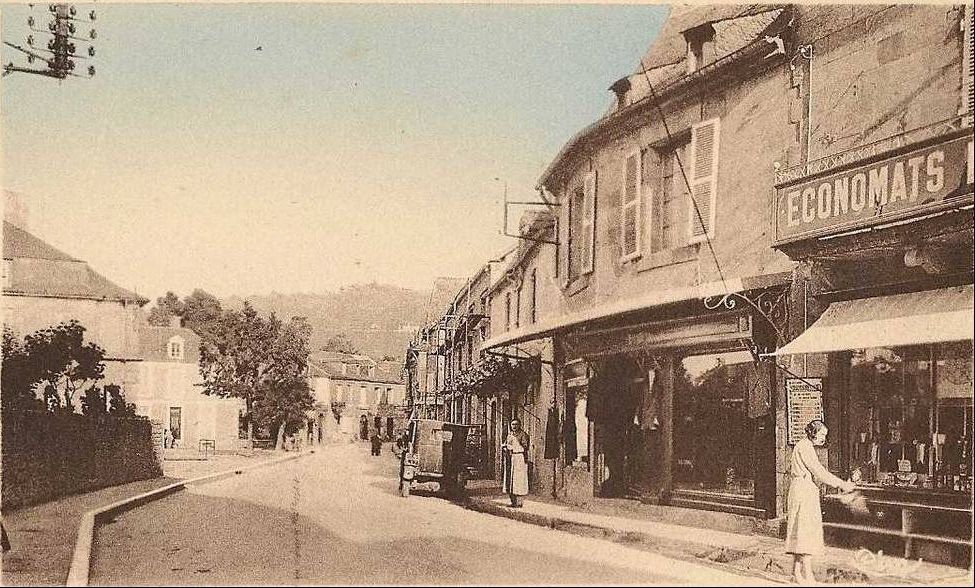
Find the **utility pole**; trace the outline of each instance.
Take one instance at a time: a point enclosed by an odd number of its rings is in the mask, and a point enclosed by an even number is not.
[[[80,77],[91,77],[95,75],[95,65],[87,65],[87,76],[75,73],[76,60],[88,60],[94,58],[95,52],[93,42],[97,37],[97,31],[91,27],[86,36],[78,30],[96,21],[96,14],[93,9],[87,16],[79,16],[75,6],[67,4],[49,4],[48,9],[51,19],[46,28],[41,28],[32,13],[26,20],[31,32],[26,36],[26,46],[18,45],[4,40],[4,44],[26,55],[27,66],[16,65],[11,61],[3,66],[3,76],[16,72],[39,75],[63,80],[69,76]],[[39,61],[47,67],[40,68],[32,65]],[[46,43],[41,42],[46,37]]]

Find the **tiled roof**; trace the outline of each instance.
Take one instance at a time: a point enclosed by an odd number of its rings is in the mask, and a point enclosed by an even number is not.
[[[716,4],[712,5],[677,5],[673,6],[666,22],[655,40],[643,58],[644,65],[650,70],[684,60],[687,48],[683,32],[708,23],[715,25],[716,31],[724,26],[717,24],[736,19],[740,19],[778,10],[786,6],[785,4]]]
[[[141,354],[146,361],[190,363],[195,364],[199,362],[199,355],[200,337],[190,329],[181,327],[162,327],[143,325],[139,331],[139,338]],[[177,360],[169,357],[169,343],[175,336],[183,339],[183,360]]]
[[[3,226],[3,259],[25,258],[64,261],[80,261],[57,249],[24,230],[5,220]]]
[[[4,294],[91,299],[96,300],[117,300],[144,304],[147,300],[135,293],[118,286],[93,270],[86,262],[76,259],[58,250],[31,234],[5,221],[4,226],[4,258],[11,261],[9,285],[4,286]]]

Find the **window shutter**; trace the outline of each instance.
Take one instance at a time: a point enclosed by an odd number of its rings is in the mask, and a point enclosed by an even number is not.
[[[584,200],[582,214],[582,233],[579,237],[582,241],[581,254],[581,273],[588,273],[593,272],[595,248],[595,215],[596,193],[596,172],[592,171],[587,174],[584,181]]]
[[[712,119],[692,126],[691,147],[691,197],[689,205],[690,227],[690,242],[701,242],[714,235],[715,213],[717,201],[717,179],[719,144],[719,119]]]
[[[966,4],[964,16],[962,23],[963,31],[963,51],[962,82],[965,93],[961,107],[961,114],[974,112],[975,108],[975,75],[975,67],[973,67],[973,59],[975,59],[975,36],[973,36],[973,28],[975,28],[975,9],[972,4]]]
[[[561,279],[563,287],[567,287],[570,281],[569,260],[571,243],[570,228],[571,202],[572,198],[567,186],[563,185],[562,192],[561,205],[559,209],[558,222],[558,250],[556,255],[558,263],[557,276],[561,271]]]
[[[641,185],[641,153],[637,151],[627,156],[624,163],[623,184],[621,195],[621,237],[622,253],[624,261],[639,256],[641,247],[640,224],[641,199],[640,195]]]

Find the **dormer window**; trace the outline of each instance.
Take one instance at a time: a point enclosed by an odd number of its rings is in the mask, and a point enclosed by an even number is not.
[[[167,346],[168,352],[168,358],[176,360],[180,360],[184,359],[184,340],[180,337],[172,337],[169,341]]]
[[[711,23],[705,23],[705,24],[686,30],[683,34],[687,43],[687,69],[688,73],[692,73],[715,61],[715,44],[714,43],[715,30]]]

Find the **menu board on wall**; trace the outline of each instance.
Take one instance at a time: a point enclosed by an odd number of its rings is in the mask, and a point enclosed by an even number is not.
[[[789,444],[794,445],[806,436],[805,427],[810,421],[817,419],[824,420],[822,393],[823,387],[821,378],[787,378],[785,382],[787,401],[788,429],[789,433]]]

